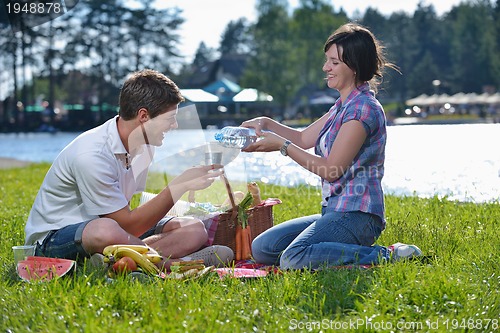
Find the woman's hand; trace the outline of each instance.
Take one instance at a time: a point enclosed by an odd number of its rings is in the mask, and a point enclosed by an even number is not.
[[[252,144],[241,150],[244,152],[267,152],[278,151],[284,145],[285,139],[278,135],[272,132],[268,132],[264,131],[259,133],[260,139],[256,142]]]
[[[183,192],[201,190],[206,188],[210,186],[214,181],[218,177],[223,174],[222,165],[210,165],[206,166],[196,166],[188,169],[174,179],[169,185],[171,187],[175,187],[183,191]]]
[[[267,129],[267,122],[268,118],[266,117],[258,117],[253,119],[245,121],[240,125],[241,127],[254,128],[256,132],[256,134],[260,136],[261,135],[263,130]]]

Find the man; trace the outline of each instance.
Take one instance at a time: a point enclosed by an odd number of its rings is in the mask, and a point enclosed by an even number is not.
[[[131,211],[129,206],[130,200],[134,194],[144,190],[148,169],[152,159],[154,146],[161,146],[165,132],[177,128],[176,117],[179,103],[184,100],[176,84],[161,73],[151,70],[145,70],[131,74],[121,89],[119,115],[101,125],[82,134],[62,150],[47,173],[33,205],[26,226],[26,244],[36,244],[36,255],[67,258],[77,260],[102,252],[105,247],[112,244],[147,244],[168,259],[162,264],[168,266],[170,259],[179,259],[189,255],[188,259],[204,259],[206,265],[214,265],[232,260],[233,252],[229,248],[221,246],[207,247],[197,252],[206,242],[208,237],[203,223],[198,219],[187,217],[165,218],[166,214],[185,192],[207,188],[223,172],[213,166],[199,166],[186,170],[176,178],[153,199]]]

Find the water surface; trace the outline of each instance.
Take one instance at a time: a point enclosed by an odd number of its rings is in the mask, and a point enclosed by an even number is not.
[[[413,125],[388,127],[388,137],[386,153],[385,175],[383,179],[383,186],[386,193],[398,195],[417,195],[422,197],[445,196],[453,200],[479,202],[500,200],[500,124],[464,124],[462,125]],[[247,181],[256,180],[268,183],[290,186],[305,184],[319,187],[319,178],[304,169],[290,159],[276,152],[272,153],[240,153],[226,168],[230,179]],[[51,162],[64,147],[80,133],[23,133],[21,134],[0,134],[1,149],[0,156],[36,162],[44,161]],[[195,164],[203,162],[204,157],[200,155],[189,158],[178,158],[183,153],[212,140],[215,130],[177,130],[166,135],[163,147],[158,149],[155,158],[154,169],[173,173]]]

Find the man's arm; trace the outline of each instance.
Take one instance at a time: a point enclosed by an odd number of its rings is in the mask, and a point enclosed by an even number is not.
[[[132,210],[128,205],[119,210],[109,214],[101,215],[101,217],[106,217],[117,221],[124,230],[135,236],[139,236],[152,227],[161,219],[166,215],[166,214],[182,196],[187,191],[204,189],[212,184],[214,180],[222,174],[222,170],[213,170],[214,166],[198,166],[187,170],[176,178],[156,196],[144,204]]]

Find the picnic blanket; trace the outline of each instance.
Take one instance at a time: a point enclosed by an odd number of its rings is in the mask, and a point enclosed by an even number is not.
[[[218,268],[214,270],[219,274],[221,278],[227,277],[240,278],[265,277],[270,274],[281,274],[284,272],[278,266],[261,264],[256,262],[252,260],[240,260],[236,261],[233,267]],[[331,266],[319,269],[312,270],[314,271],[319,271],[327,269],[339,270],[342,269],[368,269],[374,267],[373,265],[343,265],[339,266]]]

